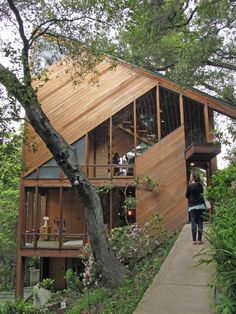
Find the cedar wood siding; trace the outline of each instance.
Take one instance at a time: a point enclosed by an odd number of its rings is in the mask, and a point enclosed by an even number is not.
[[[97,67],[100,71],[99,80],[99,84],[93,85],[86,80],[78,86],[73,86],[73,84],[68,78],[68,73],[59,77],[55,77],[48,81],[38,92],[39,100],[45,113],[46,113],[55,129],[62,134],[67,141],[71,144],[103,122],[111,116],[148,91],[152,88],[157,85],[157,82],[140,74],[135,73],[126,68],[119,65],[113,69],[105,60]],[[24,148],[24,160],[27,170],[24,175],[28,174],[50,159],[51,155],[43,142],[35,133],[30,126],[26,126],[29,142],[36,144],[37,152],[30,151],[26,145]],[[109,71],[106,70],[109,66]]]
[[[148,176],[160,185],[152,191],[137,189],[136,195],[137,201],[136,218],[138,225],[143,225],[151,220],[153,214],[158,212],[164,219],[166,227],[170,231],[175,231],[187,221],[187,204],[185,196],[185,192],[187,183],[186,175],[185,146],[184,127],[180,126],[179,128],[172,132],[136,159],[136,172],[137,176]]]

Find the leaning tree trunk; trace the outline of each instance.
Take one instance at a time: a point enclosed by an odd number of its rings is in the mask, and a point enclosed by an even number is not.
[[[77,188],[84,204],[88,227],[88,234],[93,254],[99,270],[101,274],[108,284],[115,287],[120,285],[125,276],[128,272],[115,255],[108,241],[104,227],[102,209],[100,198],[93,187],[83,173],[78,163],[77,156],[71,146],[67,144],[63,137],[53,128],[49,120],[42,110],[37,98],[37,95],[30,85],[27,87],[20,83],[13,73],[0,64],[0,82],[7,88],[8,92],[18,100],[24,108],[30,123],[52,154],[57,163],[62,169],[70,181],[73,187],[76,178],[79,182]]]

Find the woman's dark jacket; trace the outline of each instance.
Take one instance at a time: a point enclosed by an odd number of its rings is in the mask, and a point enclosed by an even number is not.
[[[197,205],[204,204],[205,202],[202,194],[203,192],[203,185],[200,183],[191,183],[187,188],[186,194],[186,198],[188,198],[188,207],[191,207]]]

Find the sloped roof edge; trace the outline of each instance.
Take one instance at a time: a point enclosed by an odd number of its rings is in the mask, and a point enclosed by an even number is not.
[[[223,105],[226,106],[230,107],[232,109],[236,110],[236,106],[235,106],[224,100],[217,97],[211,95],[196,88],[189,86],[184,85],[176,81],[169,78],[162,74],[158,73],[154,71],[149,70],[137,65],[135,65],[124,60],[120,58],[114,57],[110,55],[107,55],[107,57],[114,59],[125,65],[126,65],[131,68],[136,69],[145,73],[153,75],[157,78],[160,78],[170,83],[172,83],[181,87],[185,90],[190,90],[202,96],[206,97]]]
[[[196,88],[189,86],[184,85],[176,81],[169,78],[162,74],[155,72],[157,71],[152,71],[143,67],[130,63],[119,57],[116,57],[108,54],[101,51],[101,54],[115,61],[117,61],[131,68],[131,69],[135,69],[142,72],[145,76],[145,73],[150,75],[154,75],[156,78],[160,78],[168,82],[176,85],[180,87],[184,90],[189,90],[199,95],[210,99],[224,106],[226,106],[231,109],[236,110],[236,106],[235,106],[224,100],[217,97],[211,95]],[[45,35],[48,36],[58,36],[65,39],[66,40],[73,41],[79,44],[78,40],[66,37],[66,36],[51,32],[46,32]],[[82,43],[82,45],[86,47],[88,49],[92,49],[86,45],[87,44]]]

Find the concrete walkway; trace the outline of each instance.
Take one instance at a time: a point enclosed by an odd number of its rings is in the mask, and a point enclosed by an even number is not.
[[[191,227],[190,224],[184,226],[176,242],[149,289],[147,290],[134,313],[135,314],[210,314],[214,313],[213,307],[213,291],[208,285],[213,275],[213,266],[209,265],[200,265],[195,267],[200,257],[193,257],[204,248],[210,246],[204,238],[204,245],[193,245],[191,239]]]

